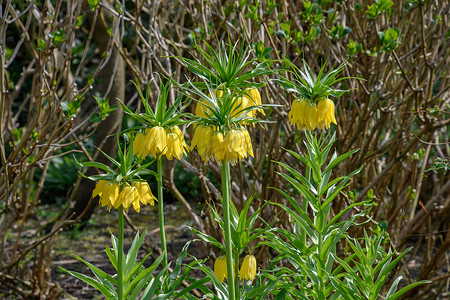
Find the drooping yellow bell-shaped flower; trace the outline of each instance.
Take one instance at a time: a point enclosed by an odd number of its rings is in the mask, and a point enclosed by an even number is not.
[[[312,130],[316,129],[317,127],[322,130],[325,128],[330,128],[331,123],[337,124],[335,116],[335,107],[333,102],[329,99],[323,99],[319,101],[317,105],[315,103],[311,103],[306,100],[300,99],[296,99],[292,104],[291,110],[289,113],[289,118],[291,125],[296,124],[298,129],[301,130],[305,129]]]
[[[133,185],[136,189],[138,193],[138,197],[133,199],[131,203],[135,211],[139,213],[140,211],[140,204],[146,205],[147,204],[154,206],[156,198],[152,193],[150,187],[147,182],[134,182]]]
[[[203,161],[209,161],[213,156],[217,162],[224,161],[230,162],[234,164],[239,160],[247,157],[247,154],[254,155],[250,137],[248,132],[245,128],[235,129],[226,132],[225,137],[222,132],[216,131],[211,126],[205,126],[200,125],[196,126],[190,149],[191,151],[196,145],[199,153]]]
[[[127,212],[132,203],[133,202],[137,199],[139,202],[139,194],[136,187],[132,186],[130,186],[127,182],[123,187],[117,199],[113,204],[114,208],[119,208],[121,204]]]
[[[247,156],[247,151],[245,151],[245,137],[242,131],[240,130],[232,130],[232,149],[239,159],[241,159]]]
[[[243,278],[247,280],[254,280],[256,275],[257,266],[256,262],[256,258],[252,255],[246,255],[244,259],[239,272],[239,278],[241,279]]]
[[[145,137],[144,133],[139,132],[136,136],[134,140],[133,147],[133,155],[135,156],[137,155],[141,157],[145,157],[148,155],[149,151],[145,144]]]
[[[173,126],[169,128],[165,128],[158,126],[148,129],[143,133],[138,133],[135,138],[133,146],[133,154],[141,157],[145,157],[150,153],[153,157],[157,157],[159,155],[165,155],[170,160],[174,157],[179,160],[185,154],[188,147],[184,139],[183,133],[181,131],[178,126]]]
[[[335,106],[333,102],[330,99],[326,98],[328,99],[323,99],[318,102],[318,125],[320,129],[324,129],[324,127],[329,128],[330,128],[330,124],[333,123],[337,125],[337,122],[335,116]]]
[[[317,127],[318,121],[317,107],[315,103],[309,103],[306,107],[305,113],[306,121],[306,126],[305,124],[306,129],[313,130]]]
[[[175,133],[167,133],[166,137],[167,141],[166,142],[168,151],[166,153],[166,158],[170,160],[174,157],[177,159],[181,159],[181,158],[183,154],[183,149],[178,137]]]
[[[178,126],[174,126],[171,128],[171,132],[175,133],[180,141],[182,147],[184,147],[187,151],[188,147],[188,146],[185,141],[183,134],[181,130]]]
[[[145,139],[145,143],[148,148],[149,152],[153,157],[157,157],[159,154],[163,155],[167,152],[166,133],[165,129],[164,128],[159,126],[155,126],[150,129],[146,135]]]
[[[249,106],[255,106],[262,105],[261,96],[257,88],[251,88],[249,89],[245,89],[244,94],[245,96],[248,100]],[[258,112],[264,116],[265,116],[264,110],[261,108],[255,110],[250,112],[251,117],[255,117],[256,113],[257,112]]]
[[[301,99],[297,99],[293,101],[290,113],[289,114],[289,118],[291,125],[296,124],[298,129],[301,130],[306,126],[306,107],[308,103],[308,101]]]
[[[210,158],[212,154],[211,153],[211,141],[214,130],[212,127],[208,126],[201,125],[197,125],[194,129],[194,134],[191,142],[191,146],[190,148],[191,152],[197,145],[197,150],[199,154],[203,161],[209,161]]]
[[[140,213],[140,204],[146,205],[147,204],[154,205],[156,198],[152,193],[147,182],[134,182],[133,185],[126,183],[120,192],[120,185],[113,181],[100,180],[97,183],[91,197],[100,196],[100,204],[103,206],[108,206],[108,210],[113,207],[117,209],[121,206],[127,211],[132,205],[136,212]]]
[[[117,200],[119,196],[119,186],[117,183],[105,180],[99,180],[96,185],[91,196],[94,197],[98,195],[100,198],[100,204],[103,206],[107,206],[109,210],[110,209],[114,206],[113,205]]]
[[[214,264],[214,274],[219,281],[222,282],[223,282],[226,277],[227,279],[227,270],[226,257],[224,256],[220,256],[222,257],[217,258]]]
[[[220,161],[224,160],[226,151],[226,146],[224,137],[222,133],[220,132],[214,132],[212,135],[210,144],[211,154],[217,160],[215,161]]]
[[[247,151],[245,151],[245,137],[242,131],[233,129],[232,130],[227,132],[226,136],[226,140],[225,142],[227,146],[226,148],[227,150],[225,158],[229,162],[234,165],[237,161],[247,156]]]
[[[178,160],[182,159],[183,154],[186,154],[186,149],[188,149],[188,147],[186,143],[185,142],[184,137],[181,131],[178,126],[174,126],[169,129],[166,130],[166,140],[167,152],[165,153],[166,157],[170,160],[174,157]]]
[[[306,100],[302,99],[297,99],[293,102],[291,110],[289,114],[289,118],[291,125],[295,123],[299,130],[307,129],[310,130],[314,130],[317,126],[319,124],[318,113],[317,105],[315,103],[311,103]]]

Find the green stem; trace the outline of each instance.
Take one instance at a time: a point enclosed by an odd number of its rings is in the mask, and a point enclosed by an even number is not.
[[[310,182],[311,176],[311,167],[308,165],[306,165],[305,176],[307,181]],[[303,211],[307,214],[308,207],[308,203],[306,197],[303,197],[302,206]],[[301,234],[301,240],[304,246],[305,245],[306,247],[306,239],[307,241],[306,235],[306,231],[304,230],[302,230],[300,236]]]
[[[224,233],[226,258],[227,268],[227,280],[228,284],[229,300],[235,300],[235,281],[233,278],[233,260],[232,241],[231,236],[230,213],[231,190],[230,173],[230,167],[228,162],[222,162],[221,165],[222,189],[223,206],[224,226]]]
[[[317,263],[317,273],[319,281],[317,288],[318,298],[321,299],[325,299],[323,294],[325,290],[324,284],[326,279],[325,266],[325,259],[321,257],[321,253],[323,248],[323,237],[322,233],[317,232],[318,240],[318,253],[317,257],[318,259],[316,263]]]
[[[235,295],[236,299],[240,299],[239,279],[239,252],[237,251],[235,251],[234,256],[235,268],[235,275],[234,279],[235,289]]]
[[[159,220],[160,234],[161,246],[161,250],[163,254],[162,268],[166,267],[168,263],[167,254],[166,240],[164,223],[163,190],[163,184],[162,179],[163,167],[162,156],[160,156],[157,160],[158,185],[158,208]]]
[[[121,205],[118,209],[118,220],[119,226],[118,247],[118,271],[117,269],[118,275],[118,300],[120,300],[124,299],[123,290],[124,292],[123,279],[123,272],[124,254],[123,250],[124,230],[124,221],[123,208]]]

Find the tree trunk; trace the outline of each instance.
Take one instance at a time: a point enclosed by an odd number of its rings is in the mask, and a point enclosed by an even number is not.
[[[109,61],[101,71],[98,78],[100,83],[98,87],[104,98],[109,98],[110,105],[117,105],[117,110],[111,112],[109,116],[99,124],[97,128],[95,145],[111,157],[115,157],[117,153],[117,146],[116,137],[111,135],[120,131],[123,116],[123,112],[117,100],[118,99],[124,99],[125,95],[125,64],[123,59],[120,55],[118,48],[113,45]],[[85,178],[83,178],[74,198],[76,201],[74,208],[74,219],[81,214],[86,208],[87,210],[82,219],[82,223],[85,223],[91,216],[97,204],[95,200],[89,205],[92,192],[95,186],[95,182]],[[104,13],[100,12],[94,31],[93,38],[99,47],[101,54],[108,50],[107,48],[110,38],[108,31],[108,26],[104,20],[103,15],[111,21],[113,16],[109,16],[104,9]],[[95,161],[110,165],[109,160],[97,150],[94,154]],[[98,173],[94,168],[89,168],[85,174],[88,176]],[[114,39],[119,40],[117,33]],[[88,18],[92,22],[93,16]]]

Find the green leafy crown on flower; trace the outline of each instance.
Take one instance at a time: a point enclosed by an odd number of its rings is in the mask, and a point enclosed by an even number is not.
[[[335,84],[345,79],[352,78],[350,77],[342,77],[338,78],[346,68],[348,62],[344,62],[335,69],[333,68],[329,71],[325,73],[326,62],[322,65],[320,71],[316,76],[304,59],[303,61],[303,67],[304,71],[300,70],[296,65],[284,57],[283,62],[290,67],[295,78],[291,80],[278,74],[279,79],[274,79],[281,84],[286,91],[294,93],[300,98],[307,100],[313,103],[331,96],[336,98],[341,96],[349,90],[344,90],[333,88]]]
[[[207,89],[207,86],[215,90],[221,88],[235,90],[242,90],[249,87],[258,88],[264,86],[264,83],[252,83],[250,79],[260,76],[271,74],[271,70],[266,68],[266,64],[262,63],[257,63],[252,66],[252,60],[249,59],[251,52],[250,47],[244,47],[244,41],[238,46],[239,41],[232,45],[231,40],[227,46],[223,41],[218,43],[217,47],[214,48],[204,40],[206,51],[196,43],[194,48],[204,60],[202,63],[198,58],[191,59],[180,56],[179,58],[191,72],[200,78],[202,82],[195,82],[196,86],[201,89]]]
[[[160,81],[158,97],[155,107],[155,110],[152,109],[149,102],[151,86],[153,79],[148,83],[145,96],[142,93],[138,83],[133,82],[137,90],[145,109],[145,113],[132,112],[123,102],[119,100],[121,106],[125,113],[132,117],[142,124],[145,124],[149,127],[159,126],[169,128],[173,126],[177,126],[186,123],[181,119],[183,115],[181,112],[183,107],[179,109],[182,102],[183,94],[179,95],[173,104],[168,107],[167,105],[169,92],[172,85],[172,80],[170,77],[165,84],[161,78]],[[133,130],[144,127],[140,126],[138,127],[128,129]]]
[[[202,112],[202,116],[191,116],[195,123],[200,123],[209,126],[216,126],[221,131],[226,131],[243,125],[263,121],[255,118],[257,112],[264,114],[263,107],[271,105],[262,104],[259,93],[256,89],[262,87],[266,83],[255,83],[250,80],[260,76],[271,74],[273,71],[267,68],[267,64],[251,62],[251,47],[245,47],[243,41],[232,44],[230,40],[227,44],[221,40],[215,48],[204,41],[206,50],[196,43],[194,49],[198,51],[201,58],[190,59],[183,57],[179,57],[190,71],[201,80],[195,82],[189,79],[184,88],[186,93],[191,97],[196,96],[198,111]]]
[[[133,145],[132,142],[128,148],[124,147],[123,151],[118,140],[118,160],[115,159],[98,149],[101,153],[117,167],[115,170],[105,164],[98,162],[79,162],[75,159],[78,164],[82,167],[92,167],[100,169],[106,172],[105,174],[93,175],[88,177],[80,172],[80,174],[84,177],[94,181],[104,180],[113,182],[113,181],[120,185],[127,182],[138,181],[145,181],[139,176],[148,175],[152,175],[156,177],[157,173],[146,168],[154,162],[152,161],[143,165],[138,166],[138,164],[133,155]]]

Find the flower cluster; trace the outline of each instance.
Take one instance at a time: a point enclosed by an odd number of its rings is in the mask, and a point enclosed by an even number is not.
[[[241,268],[239,271],[239,279],[251,280],[255,280],[257,267],[256,258],[252,255],[246,255],[242,263]],[[226,279],[228,280],[227,276],[227,272],[226,257],[222,256],[215,261],[214,266],[214,274],[219,281],[222,282]]]
[[[250,136],[245,126],[249,119],[253,119],[258,112],[264,115],[263,109],[252,107],[261,105],[261,97],[259,91],[255,88],[246,89],[236,97],[230,95],[230,90],[226,95],[224,90],[217,90],[207,98],[200,99],[195,110],[196,117],[208,119],[208,121],[203,123],[201,119],[194,128],[194,133],[190,149],[191,151],[197,146],[198,153],[204,161],[209,161],[213,156],[218,162],[225,161],[234,164],[249,155],[253,157],[254,155]],[[224,123],[222,119],[229,120]]]
[[[134,143],[133,154],[144,157],[150,154],[156,158],[159,154],[164,155],[170,160],[175,157],[178,160],[182,158],[183,154],[185,155],[188,148],[187,144],[186,144],[182,133],[178,126],[173,126],[169,128],[164,128],[159,126],[155,126],[137,134]]]
[[[289,118],[291,125],[296,124],[299,130],[307,129],[309,130],[313,130],[317,127],[323,130],[326,126],[326,128],[330,128],[331,123],[337,124],[335,117],[335,107],[333,102],[329,99],[323,99],[319,101],[317,105],[308,101],[304,99],[297,99],[293,102],[291,110],[289,114]]]
[[[140,204],[144,205],[149,204],[153,206],[156,198],[152,193],[148,183],[144,182],[136,181],[131,184],[127,183],[126,182],[120,191],[120,185],[114,181],[99,180],[96,185],[95,189],[93,190],[92,197],[99,196],[101,206],[107,206],[110,210],[113,206],[116,209],[122,205],[126,212],[132,205],[136,212],[140,213]]]
[[[216,131],[212,126],[197,125],[194,130],[194,135],[191,144],[191,150],[197,146],[198,153],[204,161],[209,161],[213,156],[218,162],[223,161],[227,161],[235,164],[237,161],[247,157],[247,153],[253,157],[254,155],[249,132],[243,127],[236,129],[229,130],[225,134],[220,131]]]

